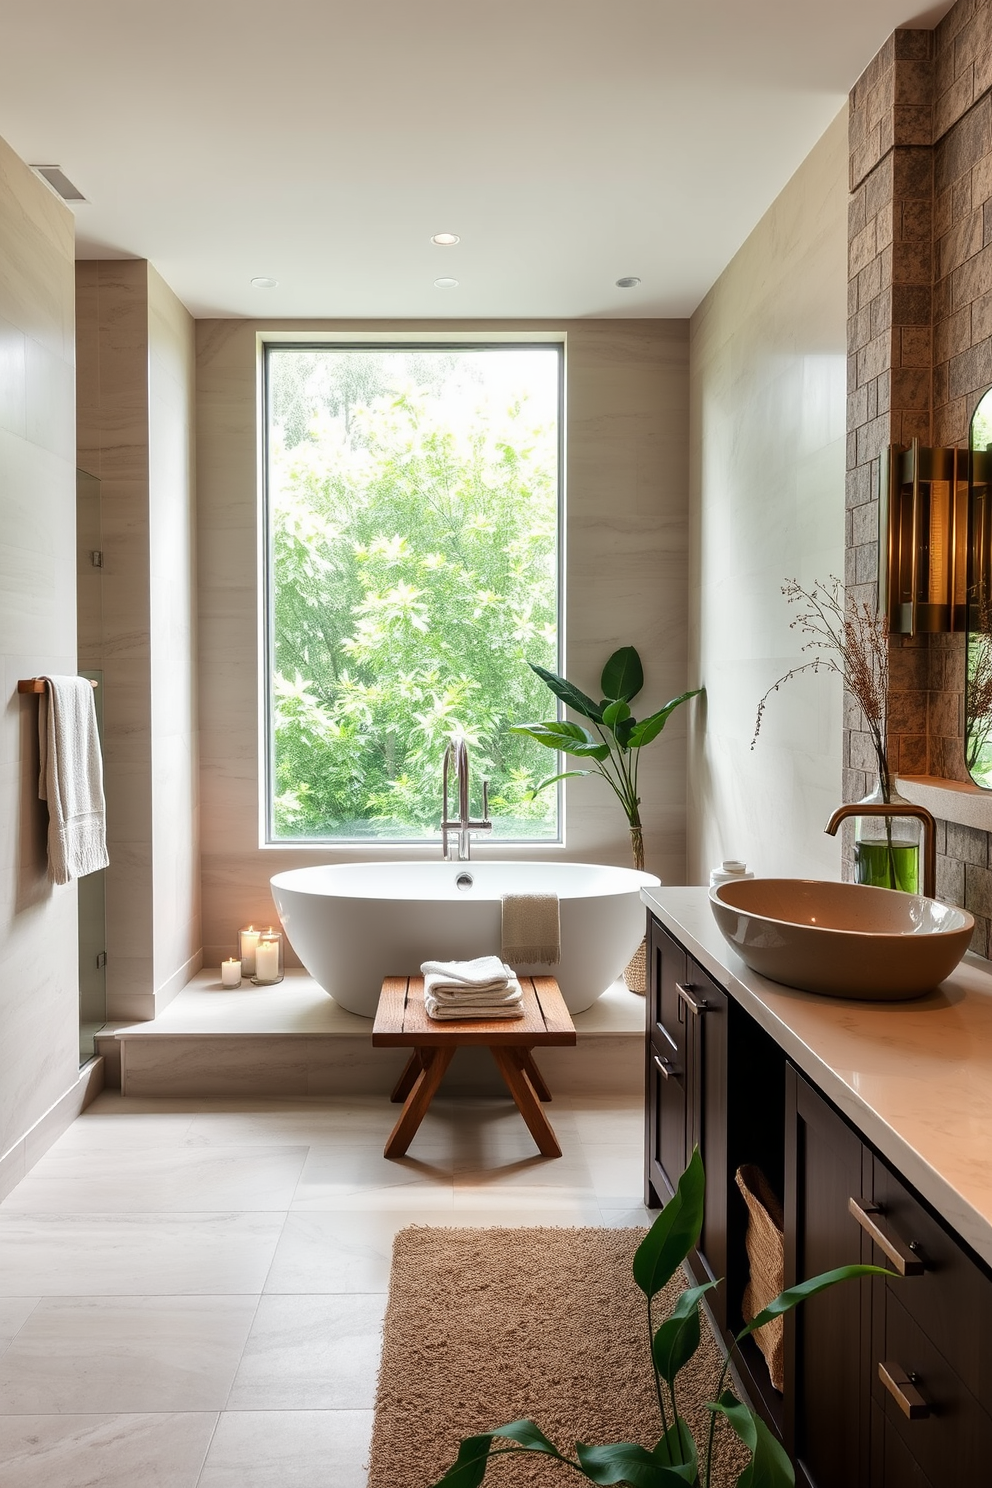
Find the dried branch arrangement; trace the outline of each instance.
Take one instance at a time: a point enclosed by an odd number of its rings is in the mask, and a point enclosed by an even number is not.
[[[841,580],[832,575],[825,583],[815,580],[811,589],[806,590],[793,578],[781,585],[788,604],[805,606],[791,621],[789,626],[807,638],[801,650],[816,653],[811,660],[789,670],[771,686],[758,703],[751,749],[755,748],[769,698],[786,682],[804,672],[825,670],[837,673],[861,708],[875,750],[884,800],[889,800],[889,777],[886,752],[888,686],[889,680],[887,623],[867,601],[847,600]],[[992,689],[992,659],[990,655],[990,685]]]

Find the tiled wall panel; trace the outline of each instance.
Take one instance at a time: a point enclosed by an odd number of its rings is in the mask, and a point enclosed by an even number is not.
[[[934,31],[896,31],[869,66],[851,94],[850,157],[848,499],[847,577],[859,593],[871,593],[878,526],[878,453],[889,443],[907,445],[915,434],[926,444],[966,446],[971,413],[992,380],[992,4],[959,0]],[[949,635],[892,639],[889,762],[899,772],[964,781],[964,637]],[[992,836],[940,823],[938,893],[971,909],[976,916],[975,950],[988,955],[992,907]],[[849,708],[845,740],[845,796],[856,800],[872,779],[871,760],[855,709]]]

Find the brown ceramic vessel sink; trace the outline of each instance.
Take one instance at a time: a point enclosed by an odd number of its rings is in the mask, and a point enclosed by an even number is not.
[[[722,885],[710,891],[711,908],[724,938],[751,969],[777,982],[824,995],[865,1000],[902,1000],[925,995],[949,975],[968,948],[974,926],[971,913],[927,897],[856,884],[802,880],[761,878]]]

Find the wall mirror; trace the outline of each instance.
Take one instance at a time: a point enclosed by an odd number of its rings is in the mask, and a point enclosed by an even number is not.
[[[979,402],[971,422],[969,440],[970,533],[969,538],[968,615],[965,705],[965,761],[973,782],[986,789],[992,789],[992,392],[990,388]]]

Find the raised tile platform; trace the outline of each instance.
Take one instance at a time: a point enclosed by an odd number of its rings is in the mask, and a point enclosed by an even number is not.
[[[239,990],[222,989],[218,969],[201,971],[154,1021],[119,1027],[112,1036],[119,1048],[122,1093],[134,1096],[268,1097],[390,1093],[405,1061],[404,1050],[371,1048],[372,1020],[349,1013],[332,1000],[305,972],[291,969],[276,987],[256,988],[246,981]],[[564,1094],[630,1094],[643,1086],[644,1000],[617,981],[589,1010],[574,1017],[578,1039],[576,1047],[541,1051],[540,1066],[552,1090]],[[487,1050],[460,1049],[441,1090],[470,1090],[482,1094],[505,1092]]]

